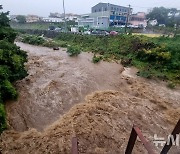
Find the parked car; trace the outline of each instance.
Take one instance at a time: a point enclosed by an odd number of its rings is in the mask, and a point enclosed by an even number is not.
[[[107,36],[111,35],[110,34],[110,33],[106,31],[102,31],[102,35]]]
[[[110,35],[114,36],[118,35],[118,32],[114,31],[112,31],[111,30]]]
[[[93,35],[98,35],[100,33],[96,30],[94,30],[90,33]]]
[[[90,33],[93,35],[99,35],[108,36],[110,34],[106,31],[102,30],[94,30]]]
[[[124,28],[126,26],[124,25],[116,25],[113,27],[120,28]]]
[[[56,27],[54,26],[49,26],[48,30],[53,31],[54,31]]]
[[[56,33],[57,32],[61,32],[63,30],[60,28],[55,28]]]
[[[90,35],[92,33],[90,31],[86,31],[82,34]]]
[[[164,24],[159,24],[159,27],[166,27],[166,25]]]
[[[127,28],[134,28],[134,25],[128,25]]]

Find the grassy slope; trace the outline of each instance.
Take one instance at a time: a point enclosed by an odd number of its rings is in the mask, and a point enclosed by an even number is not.
[[[48,43],[43,43],[44,46],[52,46],[54,45],[63,47],[72,46],[79,49],[83,51],[91,51],[95,54],[93,62],[97,62],[102,59],[105,60],[119,60],[125,65],[133,65],[140,69],[138,74],[143,77],[152,78],[157,77],[163,80],[167,80],[173,83],[178,84],[180,83],[180,37],[173,38],[163,37],[152,38],[144,36],[123,35],[111,37],[82,35],[78,35],[61,33],[55,40],[54,44]],[[32,41],[27,41],[25,38],[24,41],[25,42],[33,44],[34,39],[33,37]]]
[[[24,24],[16,23],[11,23],[11,27],[14,29],[34,29],[47,30],[51,24],[49,23],[24,23],[26,24],[22,23]]]

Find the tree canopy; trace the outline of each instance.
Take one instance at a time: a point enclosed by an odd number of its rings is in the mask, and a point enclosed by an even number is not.
[[[179,25],[179,20],[180,14],[177,13],[180,13],[180,10],[178,10],[175,8],[167,9],[169,8],[159,7],[154,7],[156,8],[152,8],[154,9],[148,13],[150,14],[147,14],[147,19],[151,20],[155,20],[156,19],[159,25],[160,24],[166,24],[164,25],[172,27],[176,24]]]
[[[1,12],[0,15],[0,27],[4,26],[2,27],[8,26],[9,28],[9,18],[6,16],[9,15],[9,12],[4,12],[6,13]],[[0,10],[3,9],[2,5],[0,5]]]
[[[0,133],[4,130],[6,129],[6,117],[5,113],[4,102],[8,99],[14,99],[17,97],[17,93],[13,83],[14,82],[25,77],[27,75],[27,71],[25,69],[24,64],[27,60],[27,54],[14,44],[14,41],[16,37],[16,32],[10,27],[9,22],[9,18],[6,16],[10,13],[8,12],[4,13],[0,11]],[[2,9],[2,5],[0,5],[0,9]]]
[[[26,17],[22,15],[19,15],[15,18],[17,19],[19,23],[25,23],[26,21]]]

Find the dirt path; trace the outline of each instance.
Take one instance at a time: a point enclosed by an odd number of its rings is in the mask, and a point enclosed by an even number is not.
[[[71,142],[72,136],[77,136],[79,140],[79,149],[80,153],[107,154],[123,153],[127,144],[129,135],[133,124],[137,124],[141,129],[143,133],[152,143],[154,134],[158,134],[158,136],[167,138],[167,136],[172,130],[175,124],[178,120],[180,116],[180,89],[172,90],[168,89],[163,82],[153,81],[140,78],[135,75],[137,70],[134,68],[123,68],[120,64],[103,62],[94,65],[91,61],[92,57],[91,53],[84,53],[74,58],[68,57],[64,49],[60,51],[54,51],[48,48],[33,46],[21,43],[17,43],[22,49],[28,51],[29,60],[27,64],[27,68],[29,72],[29,76],[17,83],[17,87],[20,94],[19,99],[15,102],[7,102],[6,109],[7,109],[9,125],[14,130],[5,131],[0,140],[0,152],[17,154],[26,153],[70,153]],[[141,145],[138,141],[134,152],[138,154],[144,154],[145,152]],[[171,154],[179,152],[180,150],[174,147]],[[19,133],[15,131],[27,131]],[[158,151],[163,147],[159,147],[157,150]]]

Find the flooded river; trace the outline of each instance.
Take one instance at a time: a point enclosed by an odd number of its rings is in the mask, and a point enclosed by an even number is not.
[[[59,51],[54,51],[50,48],[40,47],[29,45],[21,43],[17,43],[18,47],[19,46],[28,53],[28,62],[26,65],[29,74],[30,75],[21,81],[17,82],[16,86],[19,92],[19,97],[17,101],[8,102],[6,107],[8,114],[8,119],[10,127],[18,131],[24,131],[30,128],[35,128],[39,130],[43,129],[58,119],[62,115],[68,111],[72,106],[83,101],[86,95],[96,91],[107,90],[116,90],[121,86],[120,74],[123,70],[123,68],[120,64],[112,63],[102,62],[98,64],[92,64],[92,54],[88,53],[83,53],[76,57],[69,57],[66,52],[66,49],[62,49]]]
[[[121,65],[116,63],[101,62],[97,64],[92,63],[92,53],[83,53],[76,57],[69,57],[66,52],[66,48],[55,51],[49,48],[34,46],[21,43],[16,44],[28,53],[28,62],[26,65],[29,75],[24,79],[16,83],[16,87],[19,93],[18,101],[11,101],[6,103],[7,116],[9,129],[0,136],[0,152],[9,154],[34,153],[40,154],[49,153],[66,154],[70,153],[72,137],[77,136],[79,143],[79,153],[95,154],[124,153],[133,124],[137,124],[142,131],[144,136],[152,143],[154,134],[158,134],[158,137],[167,137],[174,127],[180,116],[180,92],[179,88],[172,90],[166,87],[167,83],[156,80],[149,80],[136,76],[137,69],[133,68],[125,68]],[[133,153],[137,154],[146,153],[142,144],[138,141]],[[172,154],[180,152],[178,148],[173,147]],[[155,150],[160,151],[162,147],[160,147]]]

